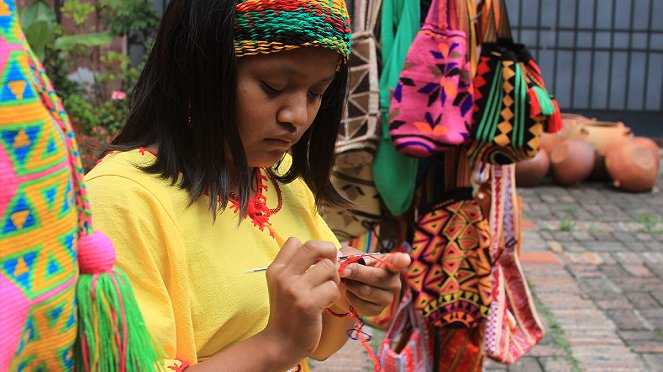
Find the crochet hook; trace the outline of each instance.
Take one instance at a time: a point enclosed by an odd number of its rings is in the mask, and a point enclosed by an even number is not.
[[[352,258],[371,256],[373,256],[382,255],[386,253],[378,252],[372,252],[374,253],[370,253],[351,255],[341,256],[337,258],[339,262],[340,261],[343,261]],[[248,273],[252,273],[266,271],[268,267],[260,267],[262,268],[247,269],[243,272]]]

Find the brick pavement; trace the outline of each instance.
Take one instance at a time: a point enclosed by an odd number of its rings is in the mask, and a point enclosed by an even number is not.
[[[524,201],[523,246],[523,266],[537,303],[541,318],[547,330],[547,335],[528,355],[509,367],[488,361],[484,364],[484,371],[663,371],[663,192],[656,188],[652,193],[634,194],[619,192],[606,184],[587,183],[575,188],[564,188],[546,185],[531,189],[518,189]],[[350,341],[341,351],[325,362],[312,364],[313,371],[371,371],[371,364],[359,343]],[[659,187],[663,188],[663,168],[658,180]],[[374,335],[379,339],[381,332]]]

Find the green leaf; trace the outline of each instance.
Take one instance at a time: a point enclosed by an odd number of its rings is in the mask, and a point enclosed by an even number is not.
[[[113,37],[111,33],[107,32],[103,32],[99,33],[94,33],[75,35],[62,36],[57,39],[54,44],[54,49],[65,49],[70,48],[74,46],[81,45],[89,47],[102,46],[106,45],[111,43]]]
[[[28,27],[23,30],[23,31],[30,46],[39,59],[43,61],[44,60],[45,48],[51,40],[52,36],[52,28],[47,22],[43,21],[34,22]]]
[[[45,2],[41,0],[30,3],[21,13],[20,21],[23,28],[30,27],[33,23],[38,22],[45,22],[49,23],[50,27],[54,27],[56,23],[56,17],[54,12],[50,6]]]
[[[28,42],[39,59],[44,60],[45,48],[52,40],[54,28],[56,24],[55,15],[49,5],[42,1],[36,1],[28,5],[21,14],[21,26]]]

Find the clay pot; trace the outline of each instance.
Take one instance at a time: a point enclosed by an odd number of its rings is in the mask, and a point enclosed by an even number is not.
[[[593,122],[577,123],[569,134],[569,138],[575,138],[582,139],[591,143],[599,154],[605,155],[606,151],[613,146],[626,141],[632,138],[631,130],[621,122],[615,122],[595,121]]]
[[[642,141],[627,141],[610,148],[606,155],[606,167],[609,174],[612,177],[615,187],[628,191],[635,192],[641,192],[649,190],[655,185],[658,169],[658,155],[655,157],[650,147]]]
[[[548,153],[545,151],[540,151],[532,158],[522,161],[516,163],[516,185],[519,187],[534,187],[540,184],[547,174],[550,168],[550,161]]]
[[[595,158],[595,151],[591,143],[584,140],[571,138],[558,143],[553,150],[550,157],[553,178],[557,184],[564,185],[573,185],[581,182],[589,176],[594,166]]]
[[[651,150],[655,160],[657,168],[660,166],[660,149],[658,145],[655,141],[650,138],[644,137],[634,137],[633,136],[632,141],[636,143],[641,144],[650,149]]]
[[[582,115],[576,114],[566,113],[562,113],[561,116],[562,124],[562,128],[558,134],[566,139],[569,135],[574,129],[578,125],[594,122],[596,122],[596,118],[589,118]]]
[[[548,155],[552,153],[552,151],[557,143],[564,139],[563,137],[557,133],[550,133],[542,132],[541,137],[540,148],[545,151]]]

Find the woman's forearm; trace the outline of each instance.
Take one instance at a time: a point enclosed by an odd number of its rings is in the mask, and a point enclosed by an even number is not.
[[[348,339],[347,330],[352,329],[355,323],[355,318],[337,318],[325,312],[323,314],[323,327],[320,341],[317,348],[309,357],[316,360],[324,360],[331,356],[343,346]],[[336,311],[333,307],[331,311]]]

